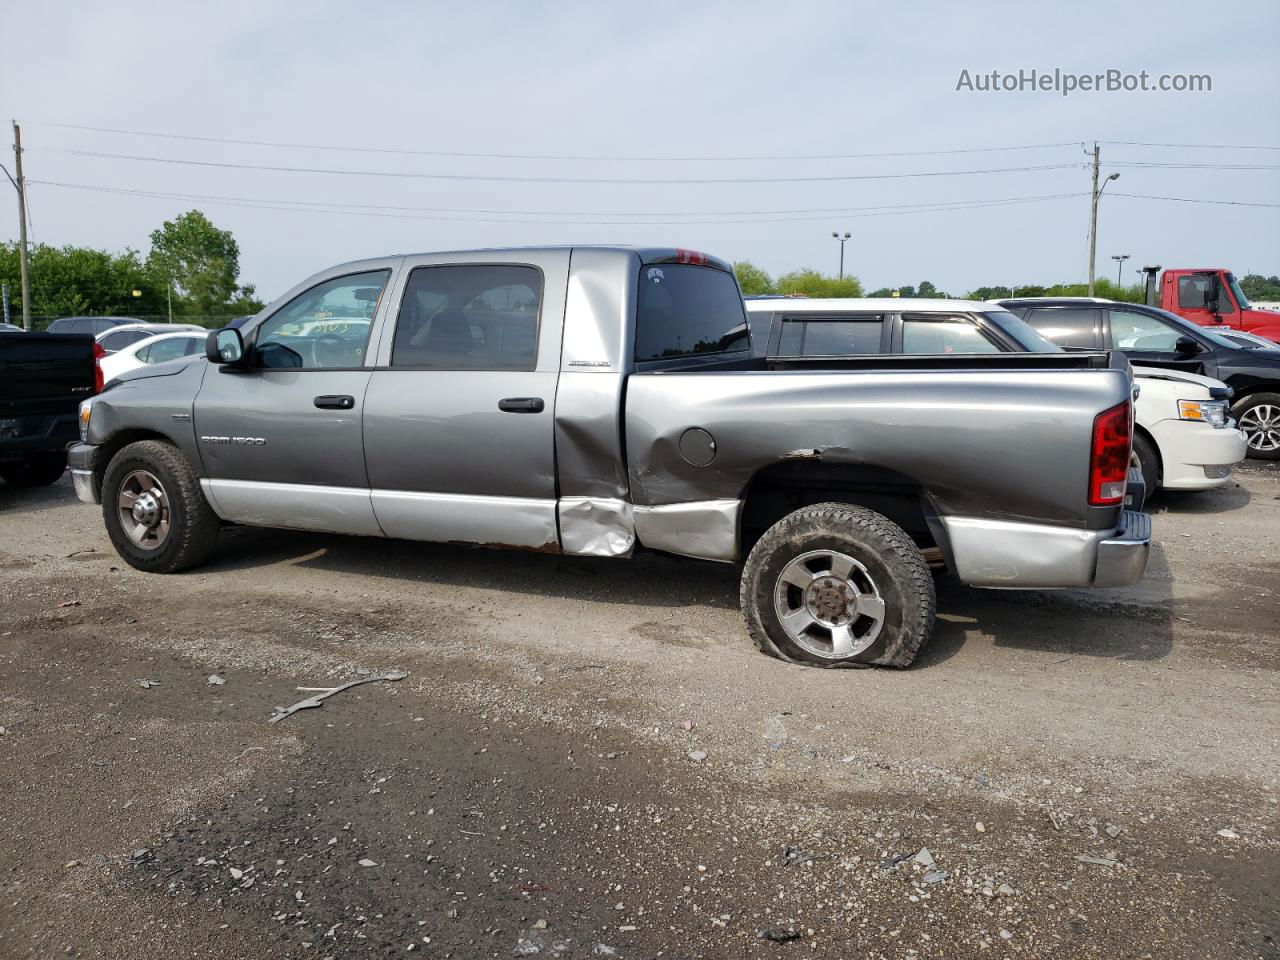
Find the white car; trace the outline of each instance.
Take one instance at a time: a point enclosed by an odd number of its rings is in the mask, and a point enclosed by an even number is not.
[[[202,327],[192,324],[147,323],[139,322],[118,326],[98,334],[95,339],[104,352],[109,355],[122,350],[132,344],[138,343],[145,339],[164,333],[187,331],[205,331]]]
[[[139,367],[203,353],[209,331],[201,329],[166,333],[151,336],[105,357],[100,360],[103,383]]]
[[[1135,431],[1133,450],[1140,461],[1149,496],[1161,489],[1190,491],[1214,488],[1227,483],[1233,465],[1243,459],[1248,451],[1245,438],[1228,416],[1230,388],[1214,379],[1178,370],[1135,365],[1132,371],[1141,391],[1135,407],[1135,419],[1139,429]]]

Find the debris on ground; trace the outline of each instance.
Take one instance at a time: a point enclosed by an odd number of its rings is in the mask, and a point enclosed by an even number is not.
[[[695,763],[700,763],[706,760],[708,756],[707,751],[698,750],[691,750],[687,755],[689,760]]]
[[[825,858],[821,855],[808,852],[788,844],[782,847],[778,865],[785,867],[795,864],[802,864]]]
[[[404,671],[394,671],[384,674],[367,676],[330,688],[320,688],[298,687],[298,691],[309,692],[316,694],[287,707],[277,707],[267,722],[276,723],[300,710],[321,707],[324,699],[361,684],[380,681],[398,681],[407,677],[408,673]]]
[[[1077,855],[1074,859],[1080,862],[1107,867],[1115,867],[1119,862],[1113,858],[1098,857],[1087,855]]]
[[[216,673],[214,674],[210,674],[207,679],[207,684],[210,686],[220,686],[225,684],[225,679]]]
[[[1219,830],[1218,830],[1216,835],[1223,838],[1233,840],[1239,839],[1239,834],[1234,830],[1230,828],[1224,828]]]
[[[150,689],[153,687],[160,685],[161,681],[149,678],[135,678],[135,683],[144,689]]]
[[[71,600],[58,604],[59,608],[67,608],[79,606],[82,602],[79,600]]]
[[[760,936],[764,939],[778,943],[782,943],[794,941],[800,939],[802,935],[800,932],[792,928],[773,927],[762,930]]]
[[[931,885],[946,880],[949,875],[947,871],[943,870],[937,870],[924,875],[922,882],[927,885]]]
[[[896,868],[901,863],[912,858],[913,854],[908,852],[899,854],[886,860],[880,864],[880,869],[889,870]]]
[[[935,860],[930,851],[927,847],[922,847],[914,856],[914,861],[926,868],[932,868],[935,864]]]

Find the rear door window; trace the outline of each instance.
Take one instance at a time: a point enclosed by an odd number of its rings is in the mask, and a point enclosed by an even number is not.
[[[811,317],[784,317],[777,352],[779,357],[807,357],[869,355],[881,354],[883,350],[884,315],[817,318]]]
[[[151,332],[124,329],[111,332],[102,336],[100,343],[104,351],[114,352],[155,334]]]
[[[750,344],[744,307],[737,284],[732,275],[716,268],[696,264],[647,264],[641,268],[637,301],[635,359],[640,362],[703,354],[717,354],[749,350]]]
[[[1178,339],[1183,336],[1182,332],[1154,317],[1134,311],[1110,310],[1111,339],[1115,349],[1130,351],[1173,353]]]
[[[503,370],[530,371],[536,369],[539,319],[543,285],[542,272],[536,266],[503,264],[468,264],[418,267],[410,275],[400,307],[392,348],[391,367],[439,370]]]
[[[907,354],[934,355],[955,354],[988,354],[1002,352],[1002,348],[985,334],[972,319],[960,316],[930,315],[904,315],[902,323],[902,353]]]
[[[1031,310],[1025,320],[1043,335],[1061,346],[1092,350],[1097,348],[1097,310],[1090,308],[1062,307],[1045,307]]]

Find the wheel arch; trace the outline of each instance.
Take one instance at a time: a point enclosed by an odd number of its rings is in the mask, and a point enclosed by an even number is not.
[[[170,437],[154,430],[142,428],[119,430],[100,445],[95,463],[95,482],[99,490],[102,487],[106,472],[111,462],[123,448],[135,442],[147,440],[161,441],[181,450],[181,446]]]
[[[914,478],[898,471],[872,464],[830,463],[816,458],[779,461],[759,469],[751,477],[743,490],[738,535],[739,556],[746,556],[765,531],[780,519],[796,510],[819,503],[838,502],[861,506],[884,515],[909,534],[931,564],[950,563],[951,557],[945,531],[924,485]]]

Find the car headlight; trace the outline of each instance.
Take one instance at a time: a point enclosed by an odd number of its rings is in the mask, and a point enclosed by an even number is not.
[[[1226,425],[1226,404],[1221,401],[1198,401],[1178,400],[1179,419],[1206,422],[1216,427]]]
[[[88,399],[81,402],[79,409],[78,422],[79,420],[79,434],[81,442],[87,442],[89,425],[91,417],[93,399]]]

